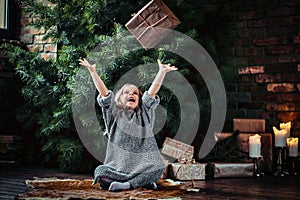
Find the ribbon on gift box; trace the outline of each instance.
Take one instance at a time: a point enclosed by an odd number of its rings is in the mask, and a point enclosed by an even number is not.
[[[195,159],[187,158],[183,157],[179,157],[181,158],[178,158],[178,162],[182,164],[195,164],[195,162],[196,164]]]
[[[151,27],[151,31],[154,31],[160,38],[161,39],[165,36],[161,35],[162,34],[158,32],[154,27],[158,24],[160,23],[167,18],[170,14],[171,13],[167,13],[167,14],[156,22],[157,23],[152,24],[146,23],[148,22],[139,15],[137,16],[140,18],[149,26],[143,30],[143,31],[137,38],[137,40],[139,40],[145,35],[149,28],[150,29]]]

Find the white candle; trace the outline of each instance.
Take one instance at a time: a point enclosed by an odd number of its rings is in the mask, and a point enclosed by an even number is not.
[[[286,122],[288,123],[280,123],[280,129],[285,129],[287,132],[287,138],[291,137],[290,136],[291,122]]]
[[[298,155],[298,138],[294,138],[292,137],[287,139],[287,143],[289,151],[289,156],[293,157],[297,157]]]
[[[273,130],[275,135],[275,146],[278,147],[282,147],[286,146],[286,138],[287,132],[284,128],[283,130],[278,130],[277,128],[273,126]]]
[[[250,136],[249,139],[249,157],[256,158],[261,157],[261,136],[257,134],[253,135],[255,136]]]

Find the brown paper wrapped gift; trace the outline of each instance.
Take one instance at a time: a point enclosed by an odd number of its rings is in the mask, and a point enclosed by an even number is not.
[[[263,119],[233,119],[233,131],[237,131],[237,130],[241,133],[245,132],[248,133],[264,133],[265,131],[265,120]]]
[[[174,139],[167,137],[164,142],[163,145],[162,151],[161,152],[166,155],[179,159],[184,158],[191,161],[193,158],[194,151],[194,147],[190,145],[184,143]]]
[[[253,177],[254,173],[254,164],[252,163],[212,163],[213,167],[214,178],[226,178],[245,177]]]
[[[173,163],[169,165],[170,174],[171,178],[178,180],[186,181],[187,180],[204,180],[205,178],[205,173],[206,163],[196,163],[192,164],[192,163],[187,164],[177,163]]]
[[[154,47],[173,29],[181,22],[166,5],[162,0],[151,0],[148,4],[141,9],[138,13],[134,15],[132,19],[127,22],[125,26],[136,38],[139,42],[145,49],[149,49]]]
[[[262,136],[261,137],[261,151],[262,159],[260,159],[259,163],[261,170],[262,170],[267,173],[272,171],[272,135],[269,133],[262,133],[258,135]],[[248,153],[249,151],[249,137],[255,135],[254,133],[240,133],[237,138],[238,140],[239,149],[243,152]],[[234,133],[215,133],[215,139],[218,140],[222,140],[232,135]]]

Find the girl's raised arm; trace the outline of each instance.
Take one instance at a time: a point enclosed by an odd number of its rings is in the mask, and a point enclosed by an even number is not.
[[[89,71],[93,80],[94,84],[101,96],[105,97],[108,96],[109,92],[109,91],[104,83],[96,71],[96,64],[91,65],[84,57],[83,59],[79,59],[79,64],[82,66],[86,67]]]
[[[164,79],[167,72],[178,70],[179,69],[174,66],[169,65],[171,64],[164,64],[158,59],[157,61],[159,66],[159,70],[157,74],[148,91],[148,93],[151,97],[155,98],[156,95],[161,87],[162,84]]]

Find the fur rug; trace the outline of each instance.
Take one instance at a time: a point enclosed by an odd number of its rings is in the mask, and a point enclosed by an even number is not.
[[[142,188],[137,189],[133,190],[127,190],[116,192],[112,192],[100,189],[98,184],[92,186],[92,179],[81,180],[73,179],[42,178],[36,178],[33,180],[25,180],[28,187],[32,188],[29,192],[19,195],[17,199],[31,200],[36,199],[178,199],[185,194],[186,190],[184,184],[180,184],[177,182],[169,181],[164,179],[158,182],[158,190],[150,190]]]

